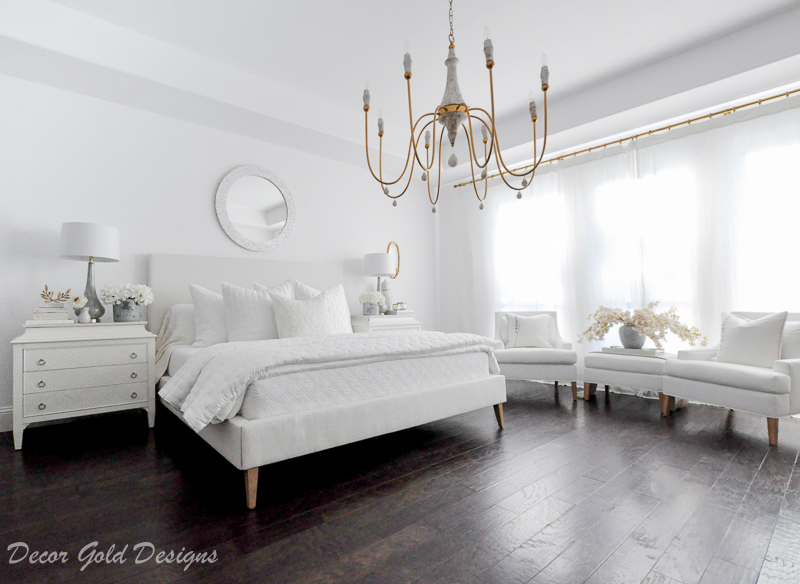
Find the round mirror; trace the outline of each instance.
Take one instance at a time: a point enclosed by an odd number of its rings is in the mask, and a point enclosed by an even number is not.
[[[265,169],[254,166],[243,166],[235,169],[226,175],[220,183],[216,197],[216,213],[222,228],[233,241],[244,248],[255,251],[268,251],[278,246],[289,234],[294,222],[294,205],[291,194],[279,178]]]

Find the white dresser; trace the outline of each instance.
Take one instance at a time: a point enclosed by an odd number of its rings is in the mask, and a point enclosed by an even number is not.
[[[141,408],[147,410],[149,427],[153,427],[155,415],[155,336],[145,329],[146,322],[106,323],[38,326],[28,326],[23,334],[13,340],[13,428],[15,448],[21,449],[24,429],[32,423],[130,409]]]
[[[351,321],[353,332],[357,333],[362,332],[390,331],[420,331],[423,324],[412,315],[397,314],[399,315],[386,315],[352,316]]]

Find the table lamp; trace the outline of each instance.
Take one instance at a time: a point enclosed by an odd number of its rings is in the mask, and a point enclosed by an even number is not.
[[[377,276],[377,291],[381,292],[381,276],[393,276],[396,271],[396,255],[388,253],[372,253],[364,255],[364,273],[368,276]]]
[[[88,261],[88,269],[86,287],[84,293],[87,299],[88,313],[93,322],[99,322],[106,311],[96,294],[93,268],[95,262],[112,262],[119,261],[119,229],[109,226],[91,223],[77,222],[62,223],[60,243],[60,258],[82,261]]]

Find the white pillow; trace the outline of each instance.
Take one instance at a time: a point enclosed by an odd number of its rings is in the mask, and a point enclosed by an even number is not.
[[[508,332],[508,341],[505,348],[519,348],[523,347],[534,348],[552,348],[555,341],[555,328],[553,318],[547,314],[531,316],[522,316],[507,312]]]
[[[334,288],[327,290],[308,300],[301,300],[286,298],[274,293],[270,293],[274,306],[276,321],[279,338],[326,335],[342,333],[352,333],[346,299],[343,287],[339,285]],[[342,319],[342,307],[347,310],[348,316],[346,323]]]
[[[722,313],[722,321],[721,338],[717,355],[715,361],[768,368],[772,369],[774,361],[781,359],[781,340],[787,312],[778,312],[752,321],[726,313]]]
[[[270,292],[287,297],[293,297],[293,282],[289,280],[277,286],[261,291],[241,287],[222,282],[222,293],[224,308],[224,315],[228,338],[228,342],[277,339],[278,334],[273,305]]]
[[[319,295],[321,291],[295,280],[294,283],[294,288],[295,298],[301,300],[308,300],[313,298]],[[349,308],[348,311],[349,314]]]
[[[227,332],[225,323],[223,299],[222,295],[215,293],[195,284],[190,284],[190,291],[194,306],[195,340],[192,346],[209,346],[227,341]]]
[[[794,321],[790,322],[786,322],[783,329],[781,359],[795,359],[800,358],[800,321]]]

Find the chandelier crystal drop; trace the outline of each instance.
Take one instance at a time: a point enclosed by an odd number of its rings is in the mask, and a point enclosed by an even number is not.
[[[533,164],[520,170],[511,170],[503,160],[496,127],[493,78],[494,59],[489,27],[485,28],[483,51],[489,75],[490,99],[490,111],[477,107],[468,107],[459,89],[453,27],[453,1],[450,0],[449,19],[450,26],[448,55],[444,63],[447,70],[445,89],[441,104],[432,111],[414,120],[411,99],[412,60],[407,43],[403,60],[404,76],[407,82],[409,118],[411,130],[406,161],[402,173],[394,180],[384,178],[382,164],[382,147],[385,130],[383,115],[379,110],[378,123],[379,153],[378,173],[373,170],[369,153],[369,127],[370,93],[368,88],[363,91],[363,109],[365,113],[366,155],[370,173],[380,184],[385,195],[393,200],[393,206],[397,206],[397,200],[408,190],[416,165],[422,169],[422,180],[426,185],[434,214],[440,195],[442,163],[442,143],[446,132],[450,147],[454,149],[461,128],[467,141],[473,189],[482,209],[488,192],[488,167],[493,160],[499,176],[508,187],[517,192],[517,198],[522,198],[522,191],[529,186],[544,156],[547,138],[547,91],[549,87],[549,71],[546,54],[542,56],[540,76],[543,99],[543,137],[541,154],[537,152],[537,133],[538,111],[532,91],[529,95],[529,110],[533,131]],[[481,157],[475,144],[476,128],[480,128],[483,152]],[[446,162],[451,167],[457,166],[458,158],[453,150]],[[403,189],[397,194],[390,194],[391,184]],[[420,141],[424,141],[424,153],[420,152]],[[509,182],[520,179],[521,187]],[[437,123],[442,126],[437,139]],[[477,183],[484,182],[481,193]],[[436,186],[432,187],[435,178]]]

